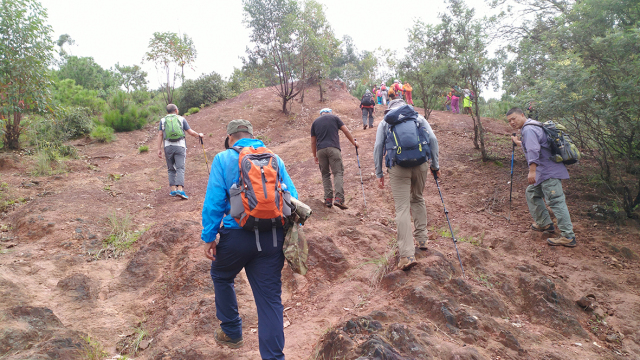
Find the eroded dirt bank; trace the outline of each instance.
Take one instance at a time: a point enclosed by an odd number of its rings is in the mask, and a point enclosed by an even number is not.
[[[294,103],[290,118],[280,113],[278,101],[269,89],[256,89],[187,117],[193,129],[207,134],[206,149],[209,161],[223,148],[224,128],[235,117],[252,121],[257,134],[284,160],[303,200],[316,211],[304,229],[310,243],[311,269],[305,278],[292,273],[286,266],[283,275],[287,327],[285,353],[289,359],[627,359],[640,358],[640,252],[638,222],[613,217],[602,197],[605,191],[593,178],[589,160],[570,168],[572,179],[564,184],[579,243],[575,249],[547,247],[543,237],[529,230],[530,219],[524,199],[526,173],[523,155],[517,152],[511,221],[507,223],[509,182],[510,128],[503,122],[486,119],[489,149],[495,161],[482,163],[471,141],[472,122],[468,116],[434,112],[429,120],[440,140],[442,177],[441,188],[451,218],[467,277],[462,279],[435,183],[429,179],[425,190],[431,238],[428,251],[417,251],[419,265],[409,272],[393,271],[394,210],[390,189],[379,190],[373,174],[372,152],[375,130],[362,130],[358,102],[338,83],[327,84],[328,103],[319,103],[316,89],[309,89],[304,104]],[[0,175],[10,197],[27,199],[3,215],[0,248],[0,359],[81,359],[86,335],[102,344],[111,355],[129,351],[136,337],[143,333],[135,359],[257,359],[257,317],[249,285],[242,273],[236,284],[246,345],[234,351],[218,347],[211,337],[216,326],[213,288],[199,238],[201,207],[206,187],[207,172],[201,146],[189,138],[186,190],[191,200],[182,201],[168,196],[165,162],[156,156],[155,126],[119,136],[118,141],[105,145],[76,140],[82,158],[68,162],[69,173],[39,178],[29,177],[30,157],[2,153]],[[360,158],[368,208],[364,208],[355,153],[343,139],[347,211],[323,208],[321,178],[309,149],[309,128],[319,109],[330,106],[348,125],[361,145]],[[147,231],[121,256],[103,249],[103,241],[108,234],[108,214],[131,214],[135,230]],[[139,154],[136,148],[143,143],[151,145],[149,153]],[[376,126],[382,115],[376,112]]]

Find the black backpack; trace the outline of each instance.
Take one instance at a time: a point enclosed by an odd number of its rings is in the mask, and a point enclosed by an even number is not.
[[[418,119],[418,113],[408,104],[387,113],[384,119],[389,126],[386,136],[385,145],[385,159],[387,168],[396,165],[403,167],[413,167],[418,166],[428,161],[431,157],[428,134],[424,128],[420,126]]]
[[[525,124],[524,126],[530,125],[539,127],[543,129],[552,152],[551,160],[557,163],[563,163],[566,165],[570,165],[578,162],[581,157],[581,153],[577,147],[566,132],[566,127],[560,124],[555,123],[551,120],[545,122],[541,125],[534,123]]]
[[[363,96],[361,101],[362,105],[367,106],[375,105],[374,104],[373,95],[370,93],[365,93]]]

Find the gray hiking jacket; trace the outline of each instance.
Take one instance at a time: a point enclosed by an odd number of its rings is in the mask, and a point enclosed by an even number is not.
[[[374,158],[376,177],[381,178],[384,174],[382,168],[384,160],[384,149],[386,140],[386,136],[389,126],[383,119],[378,126],[376,136],[376,141],[374,147]],[[439,148],[437,139],[430,125],[422,115],[418,115],[418,121],[421,126],[425,128],[429,136],[429,141],[431,153],[431,169],[435,170],[439,170]]]

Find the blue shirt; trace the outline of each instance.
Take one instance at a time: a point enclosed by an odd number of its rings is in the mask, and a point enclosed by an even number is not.
[[[536,181],[534,185],[535,187],[544,181],[550,179],[569,179],[569,174],[564,163],[557,163],[551,160],[552,152],[545,132],[541,127],[533,125],[525,126],[528,124],[537,124],[542,125],[541,123],[531,119],[528,119],[520,131],[522,136],[522,147],[529,166],[533,163],[537,164],[536,171]]]
[[[227,149],[227,150],[217,154],[213,160],[202,212],[202,221],[203,229],[201,234],[201,238],[204,242],[209,243],[215,240],[221,225],[229,229],[237,229],[241,228],[234,218],[230,216],[229,190],[233,184],[237,183],[240,179],[239,163],[239,153],[233,149]],[[290,177],[287,172],[283,161],[276,155],[278,163],[280,180],[293,197],[297,199],[298,195],[297,191]],[[263,142],[256,139],[244,138],[237,141],[233,146],[245,147],[250,146],[254,148],[264,147]]]

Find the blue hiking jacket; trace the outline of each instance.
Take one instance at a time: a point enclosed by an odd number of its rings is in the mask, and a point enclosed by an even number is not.
[[[240,229],[239,224],[229,215],[230,209],[229,194],[229,190],[233,184],[239,182],[240,178],[239,165],[239,153],[233,149],[228,149],[217,154],[213,160],[202,212],[202,221],[203,229],[201,234],[201,238],[204,242],[209,243],[215,240],[221,225],[228,229]],[[294,198],[298,199],[298,193],[290,177],[287,172],[284,164],[280,157],[276,155],[279,168],[279,174],[283,188],[289,191]],[[256,139],[244,138],[237,141],[233,146],[245,147],[250,146],[257,148],[265,146],[262,141]]]

